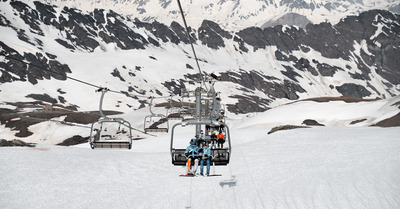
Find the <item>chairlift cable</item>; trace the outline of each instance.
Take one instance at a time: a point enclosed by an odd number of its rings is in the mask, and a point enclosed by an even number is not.
[[[17,59],[8,55],[4,54],[1,53],[0,55],[13,60],[23,63],[27,65],[31,65],[32,66],[43,70],[52,73],[57,74],[61,76],[64,76],[69,79],[85,84],[93,87],[100,88],[102,87],[83,81],[78,79],[76,79],[74,78],[60,73],[45,69],[46,68],[41,67],[31,63],[26,62],[22,60]]]
[[[180,1],[181,0],[177,0],[178,5],[180,10],[184,25],[186,30],[185,30],[191,46],[195,59],[199,72],[200,79],[202,84],[203,85],[207,88],[205,85],[205,81],[203,77],[202,73],[198,60],[194,47],[193,42],[192,42],[190,34],[186,21],[183,11]]]
[[[32,66],[47,72],[59,75],[65,77],[69,79],[86,85],[97,88],[97,89],[104,88],[102,87],[79,79],[74,78],[65,74],[60,73],[50,70],[44,68],[31,63],[26,62],[22,60],[17,59],[9,55],[8,55],[1,53],[0,54],[0,55],[6,57],[6,58],[14,60],[18,62],[24,63],[24,64]],[[139,95],[126,93],[119,91],[108,89],[109,92],[117,93],[118,94],[122,94],[128,97],[135,97],[148,98],[148,96]],[[166,98],[171,96],[165,96],[163,97],[154,97],[155,99],[158,98]]]

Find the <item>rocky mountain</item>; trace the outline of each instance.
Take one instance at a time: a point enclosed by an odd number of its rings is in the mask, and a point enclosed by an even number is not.
[[[148,96],[179,95],[182,88],[195,89],[198,73],[189,42],[181,23],[174,21],[167,25],[157,21],[146,22],[137,18],[128,17],[111,10],[97,9],[87,12],[67,7],[59,7],[38,1],[0,1],[0,84],[0,122],[15,131],[19,137],[32,135],[32,125],[56,118],[67,123],[89,124],[100,117],[93,113],[98,107],[98,95],[93,92],[98,86],[107,87],[118,93],[109,94],[104,106],[122,113],[135,114],[135,127],[141,127],[144,112],[149,103]],[[400,15],[384,10],[370,10],[355,16],[349,16],[334,25],[328,22],[309,24],[304,28],[279,25],[262,29],[254,26],[231,32],[212,20],[202,20],[200,27],[190,29],[202,70],[206,73],[220,74],[223,80],[215,85],[229,114],[244,114],[263,111],[287,102],[314,97],[334,96],[348,96],[365,99],[382,99],[394,96],[400,93],[400,23]],[[31,113],[37,108],[46,110],[45,114]]]
[[[311,21],[307,19],[307,17],[300,15],[296,13],[288,13],[275,20],[272,20],[268,21],[262,25],[261,24],[261,28],[273,27],[274,26],[281,25],[285,25],[298,26],[302,28],[305,28]]]
[[[203,19],[210,20],[217,23],[226,30],[235,31],[252,26],[260,27],[267,22],[271,21],[273,22],[285,15],[294,13],[304,16],[315,24],[328,21],[332,24],[338,23],[341,18],[350,15],[357,15],[362,12],[374,9],[382,9],[391,11],[395,13],[400,13],[400,2],[393,0],[344,0],[340,1],[332,0],[245,0],[202,0],[200,1],[181,1],[182,6],[192,27],[197,28],[201,26]],[[57,5],[63,7],[75,8],[83,11],[90,12],[97,8],[110,9],[120,14],[148,22],[157,21],[167,25],[174,21],[180,20],[180,14],[176,0],[161,0],[157,1],[143,0],[89,0],[85,1],[75,0],[45,0],[45,2]],[[291,25],[291,21],[282,23]]]

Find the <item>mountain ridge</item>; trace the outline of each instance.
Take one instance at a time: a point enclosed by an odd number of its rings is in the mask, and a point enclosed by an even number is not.
[[[135,119],[134,128],[144,125],[136,118],[144,118],[149,104],[148,96],[165,97],[174,95],[177,102],[182,88],[195,89],[197,85],[198,72],[184,28],[177,21],[167,25],[157,21],[149,22],[128,18],[111,10],[96,9],[89,13],[66,7],[62,8],[37,2],[25,1],[1,1],[0,27],[1,31],[0,88],[1,108],[25,112],[48,109],[78,111],[83,113],[98,109],[98,95],[93,93],[93,87],[107,87],[119,93],[108,94],[103,107],[118,111]],[[371,10],[356,16],[349,16],[333,26],[329,21],[318,24],[308,24],[305,28],[283,25],[265,28],[249,27],[232,33],[211,20],[203,20],[199,28],[189,28],[191,38],[194,43],[202,70],[206,73],[215,73],[221,76],[221,81],[216,83],[216,89],[221,92],[221,98],[226,107],[227,114],[234,118],[257,112],[262,112],[292,101],[314,97],[330,97],[349,96],[367,99],[386,99],[400,94],[400,76],[398,71],[400,52],[399,36],[400,32],[399,15],[385,10]],[[2,123],[16,124],[18,120],[14,117],[2,118]],[[35,123],[44,120],[26,121],[24,116],[20,123],[30,127]],[[65,121],[66,116],[50,115]],[[90,85],[78,85],[77,80]],[[158,110],[165,111],[165,107]]]
[[[273,21],[282,16],[289,13],[295,13],[305,16],[315,24],[328,21],[332,24],[339,22],[341,18],[351,15],[357,15],[362,12],[373,9],[385,9],[396,13],[400,13],[400,3],[395,1],[385,0],[347,0],[338,2],[329,0],[286,0],[282,1],[272,0],[247,0],[246,2],[238,0],[219,0],[218,2],[210,0],[204,0],[202,1],[182,1],[182,7],[189,21],[189,25],[196,28],[200,27],[203,19],[207,19],[217,23],[226,30],[233,31],[242,29],[251,26],[261,27],[265,23],[269,21]],[[128,16],[136,17],[143,21],[148,22],[157,21],[162,23],[168,25],[173,21],[179,21],[181,17],[176,1],[172,0],[164,0],[156,2],[147,0],[139,1],[114,0],[92,1],[88,1],[66,0],[62,1],[56,0],[46,0],[45,2],[57,5],[61,7],[66,6],[72,8],[78,8],[84,11],[91,11],[97,8],[107,9],[111,9],[118,13]]]
[[[282,97],[262,86],[269,86],[273,89],[288,89],[283,97],[291,100],[300,98],[299,94],[309,92],[304,84],[299,85],[303,79],[308,80],[314,76],[321,76],[327,78],[333,77],[337,72],[348,72],[349,79],[356,81],[364,81],[364,86],[353,82],[336,85],[331,84],[327,86],[345,96],[368,97],[372,95],[385,98],[398,93],[396,85],[400,84],[399,73],[395,69],[399,64],[397,59],[392,59],[400,53],[396,48],[389,47],[398,45],[397,32],[399,16],[380,10],[374,10],[369,12],[362,13],[359,17],[351,16],[334,25],[323,23],[317,25],[311,24],[304,29],[295,27],[277,26],[263,29],[255,27],[250,27],[232,34],[210,20],[204,20],[198,31],[191,29],[191,37],[199,45],[205,46],[204,50],[212,53],[216,50],[224,49],[241,57],[243,53],[258,53],[262,50],[272,50],[273,54],[272,60],[280,69],[277,77],[266,74],[269,70],[243,69],[239,68],[233,71],[226,67],[221,73],[224,82],[230,82],[235,83],[252,91],[257,90],[274,96],[266,100]],[[113,11],[95,10],[90,14],[81,13],[75,9],[63,8],[58,19],[55,14],[60,13],[55,11],[53,7],[35,2],[37,14],[29,10],[30,6],[14,0],[10,5],[21,14],[21,18],[35,38],[29,38],[24,29],[18,29],[11,25],[7,18],[2,16],[5,27],[11,28],[18,33],[19,40],[29,44],[39,50],[36,54],[28,53],[23,58],[5,44],[1,42],[2,49],[10,54],[17,54],[8,64],[2,64],[5,68],[0,79],[3,83],[18,78],[7,72],[19,75],[21,79],[26,79],[33,84],[37,84],[37,78],[42,79],[46,74],[41,75],[39,71],[16,71],[11,65],[18,65],[15,60],[25,60],[39,67],[48,68],[60,73],[72,72],[68,66],[57,62],[58,55],[42,50],[45,40],[40,40],[44,33],[41,27],[53,28],[61,32],[53,41],[73,52],[79,51],[93,53],[96,49],[100,49],[106,53],[106,46],[112,44],[120,50],[143,50],[151,46],[163,48],[166,43],[180,46],[182,41],[186,46],[188,41],[182,26],[175,22],[168,26],[158,22],[146,23],[137,19],[133,20],[126,19]],[[342,60],[349,63],[335,65],[309,58],[312,53],[320,53],[320,56],[332,60]],[[380,82],[375,75],[379,75],[386,80],[383,84],[392,83],[383,92],[370,82]],[[121,69],[114,68],[111,74],[118,77],[122,82],[127,81],[119,75]],[[178,93],[171,85],[180,86],[177,82],[171,80],[168,85],[169,90]],[[238,76],[242,78],[248,77],[247,81],[234,79]],[[252,87],[256,80],[260,81],[257,88]],[[279,81],[282,85],[272,82],[267,81]],[[324,31],[324,36],[319,35],[320,31]],[[204,64],[212,64],[206,62],[200,61]],[[28,74],[27,79],[22,74]],[[373,75],[376,80],[371,80]],[[365,19],[360,22],[359,18]]]

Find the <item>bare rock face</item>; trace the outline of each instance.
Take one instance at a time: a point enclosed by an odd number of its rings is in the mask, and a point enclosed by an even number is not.
[[[232,36],[229,32],[222,30],[218,24],[208,20],[204,20],[200,28],[198,33],[199,35],[199,40],[201,40],[203,44],[209,47],[209,48],[216,49],[225,47],[224,41],[223,38],[230,39],[232,38]]]
[[[3,83],[15,81],[28,81],[33,84],[37,84],[39,80],[54,78],[60,80],[66,80],[66,74],[71,72],[70,68],[66,65],[61,63],[56,60],[55,61],[56,57],[49,54],[36,53],[36,54],[29,53],[25,53],[22,55],[2,42],[0,40],[0,46],[3,50],[2,54],[4,55],[7,62],[0,62],[0,70],[2,74],[0,78],[0,83]],[[28,62],[21,62],[21,60],[25,60]]]
[[[315,120],[311,119],[307,119],[305,120],[304,120],[302,124],[309,126],[324,126],[326,125],[321,124]]]
[[[24,146],[30,147],[34,147],[34,145],[29,143],[23,142],[25,141],[15,139],[13,140],[9,140],[9,141],[4,139],[0,139],[0,147],[11,147],[15,146],[26,147]]]
[[[372,125],[374,126],[387,127],[396,127],[400,126],[400,113],[398,113],[398,114],[392,117],[381,121],[376,124]]]
[[[371,95],[371,93],[363,86],[355,84],[349,83],[347,83],[337,87],[335,88],[344,96],[350,96],[354,97],[361,98]]]
[[[289,130],[301,128],[310,128],[306,126],[287,125],[280,125],[282,126],[278,126],[271,129],[268,133],[269,134],[271,134],[278,131]]]
[[[64,146],[68,146],[80,144],[89,142],[88,141],[89,137],[84,137],[77,135],[74,136],[65,140],[61,143],[60,143],[56,145]]]

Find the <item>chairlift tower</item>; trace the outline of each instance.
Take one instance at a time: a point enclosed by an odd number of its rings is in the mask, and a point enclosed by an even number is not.
[[[215,148],[211,149],[212,155],[211,161],[213,165],[219,166],[223,166],[229,164],[231,152],[231,144],[229,127],[223,122],[218,121],[213,118],[213,114],[218,114],[221,107],[220,100],[217,99],[217,94],[214,88],[214,84],[216,80],[210,78],[210,87],[206,90],[198,86],[194,92],[195,102],[195,114],[193,119],[184,121],[180,123],[176,123],[171,129],[171,138],[170,151],[172,159],[172,164],[177,166],[181,165],[185,165],[187,161],[184,153],[186,148],[174,148],[174,138],[175,128],[180,127],[195,126],[195,136],[199,136],[203,125],[204,128],[209,127],[219,127],[222,125],[224,129],[226,145],[224,148]],[[206,138],[206,141],[210,142],[212,140],[210,138]],[[207,130],[204,130],[206,135],[208,134]],[[212,111],[208,111],[209,108]]]
[[[195,116],[195,120],[199,122],[200,120],[201,122],[201,91],[202,91],[201,87],[197,87],[195,91],[195,99],[196,97],[195,104],[195,110],[196,114]],[[196,136],[200,136],[201,126],[200,124],[196,124]]]
[[[213,118],[213,115],[217,114],[221,107],[220,102],[216,97],[216,92],[214,88],[215,81],[222,78],[212,73],[209,75],[201,71],[199,63],[185,18],[180,1],[181,0],[177,0],[178,5],[181,13],[187,36],[189,40],[199,72],[200,84],[195,90],[194,94],[195,98],[195,112],[194,119],[174,124],[171,130],[171,136],[170,151],[173,165],[184,165],[190,162],[185,155],[185,148],[174,148],[174,129],[179,126],[195,125],[195,135],[199,136],[201,131],[201,127],[205,126],[206,137],[209,131],[207,127],[214,127],[214,129],[218,128],[225,133],[225,141],[228,142],[226,148],[211,148],[211,160],[214,165],[223,165],[225,166],[229,163],[231,151],[231,145],[229,127],[222,121],[216,121],[217,118]],[[182,90],[182,96],[187,92]],[[209,87],[207,87],[207,82],[209,83]],[[211,139],[205,139],[211,142]],[[190,96],[190,93],[186,94]]]

